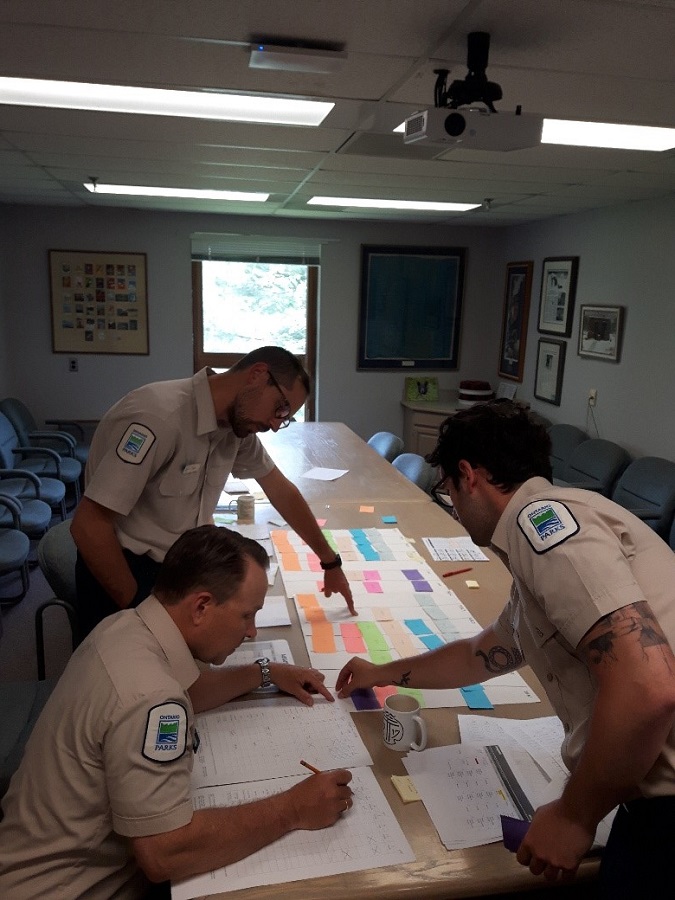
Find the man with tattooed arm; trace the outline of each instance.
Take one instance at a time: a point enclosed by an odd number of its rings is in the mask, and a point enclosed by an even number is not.
[[[592,843],[599,820],[619,806],[600,868],[601,895],[613,899],[643,897],[646,883],[655,896],[675,896],[675,870],[670,861],[675,842],[675,554],[649,527],[620,506],[593,492],[552,485],[548,434],[523,407],[509,400],[496,400],[461,411],[442,424],[438,444],[427,460],[441,469],[443,477],[436,494],[448,502],[476,544],[491,547],[513,575],[510,597],[497,619],[475,638],[459,640],[431,652],[377,666],[355,657],[342,669],[336,685],[341,698],[358,689],[393,684],[419,688],[453,688],[483,681],[530,664],[564,726],[563,758],[571,773],[560,798],[539,808],[516,854],[519,862],[550,881],[571,879]]]

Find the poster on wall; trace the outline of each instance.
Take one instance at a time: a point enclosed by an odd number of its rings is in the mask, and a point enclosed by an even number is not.
[[[52,332],[52,350],[56,353],[136,354],[146,356],[149,352],[146,265],[146,253],[49,250],[49,261]]]

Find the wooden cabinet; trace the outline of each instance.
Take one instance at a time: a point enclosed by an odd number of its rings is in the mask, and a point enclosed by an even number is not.
[[[402,400],[404,416],[404,443],[406,452],[417,453],[424,456],[433,450],[437,443],[440,425],[450,415],[456,412],[459,407],[451,392],[447,392],[449,396],[440,398],[437,402]]]

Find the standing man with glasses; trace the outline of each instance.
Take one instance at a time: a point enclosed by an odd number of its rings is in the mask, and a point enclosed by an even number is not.
[[[109,410],[96,428],[85,473],[85,492],[72,521],[71,531],[79,552],[76,573],[78,610],[83,636],[110,613],[138,604],[151,592],[157,571],[169,547],[188,529],[210,522],[228,476],[256,479],[276,510],[319,557],[324,573],[324,594],[341,593],[351,613],[355,614],[350,588],[342,570],[340,557],[328,544],[300,491],[278,470],[257,437],[257,433],[285,428],[306,400],[310,387],[309,377],[295,356],[282,348],[269,346],[252,351],[223,374],[204,369],[190,378],[148,384],[129,393]]]

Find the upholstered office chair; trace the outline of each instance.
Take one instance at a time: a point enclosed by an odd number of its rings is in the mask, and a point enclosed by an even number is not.
[[[548,430],[551,441],[551,452],[550,457],[554,478],[564,478],[564,471],[572,451],[578,444],[588,439],[587,434],[575,426],[563,423],[554,423]]]
[[[407,478],[414,483],[424,491],[430,493],[436,479],[436,471],[422,456],[414,453],[402,453],[393,460],[392,465]]]
[[[44,502],[38,499],[20,499],[16,497],[10,497],[14,505],[14,509],[18,515],[18,527],[29,539],[38,540],[47,532],[52,516],[51,508]],[[14,527],[14,514],[5,506],[0,508],[0,527]]]
[[[388,461],[391,462],[404,451],[404,443],[402,439],[393,433],[384,431],[380,431],[372,435],[367,442],[378,454]]]
[[[17,434],[20,444],[24,446],[34,445],[52,448],[58,452],[60,456],[69,456],[74,457],[80,461],[82,468],[86,465],[89,449],[88,445],[83,442],[84,430],[79,426],[79,433],[83,437],[79,440],[75,435],[64,429],[39,429],[34,417],[26,405],[16,398],[4,398],[0,403],[0,411],[9,419]]]
[[[55,524],[41,539],[37,548],[37,554],[39,566],[56,597],[71,604],[75,603],[76,592],[75,579],[75,571],[77,555],[77,550],[70,531],[70,520]]]
[[[616,443],[603,439],[596,438],[583,441],[572,450],[561,479],[554,478],[555,483],[563,486],[585,488],[609,497],[617,479],[629,464],[631,458],[625,449]]]
[[[641,457],[630,463],[619,478],[612,493],[613,500],[628,509],[643,520],[667,541],[675,512],[675,462],[659,457]]]
[[[0,494],[0,509],[9,513],[12,521],[5,527],[0,527],[0,575],[4,576],[19,571],[21,582],[21,592],[8,596],[0,593],[0,606],[14,605],[22,600],[28,590],[29,584],[28,556],[30,551],[30,538],[20,530],[20,508],[14,499]]]

